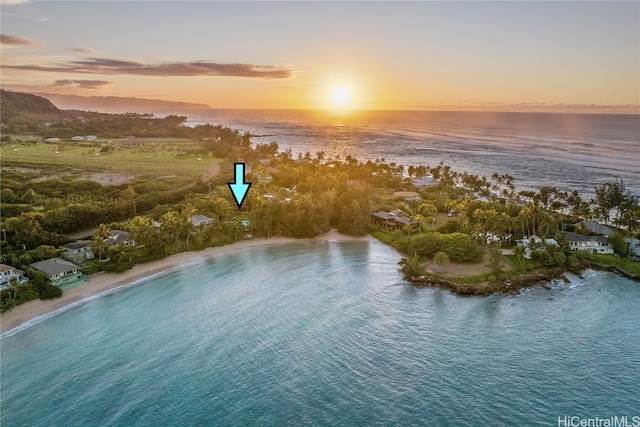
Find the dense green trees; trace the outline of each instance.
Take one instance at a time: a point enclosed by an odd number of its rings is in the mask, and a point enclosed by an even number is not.
[[[433,257],[455,261],[477,261],[483,256],[482,246],[491,245],[489,260],[497,277],[500,272],[499,246],[513,246],[513,239],[534,235],[552,237],[569,223],[595,218],[617,225],[620,235],[611,239],[619,256],[624,256],[623,237],[640,231],[640,205],[621,180],[597,186],[594,200],[583,200],[578,192],[565,193],[553,187],[516,193],[512,176],[493,174],[490,178],[457,172],[442,163],[434,167],[410,166],[405,170],[409,177],[431,176],[440,181],[435,188],[416,189],[410,179],[404,178],[405,167],[379,159],[362,162],[352,156],[329,158],[323,152],[300,154],[296,160],[290,150],[280,151],[277,143],[251,145],[250,135],[217,125],[184,126],[185,117],[174,116],[158,119],[133,115],[104,115],[88,113],[85,122],[59,121],[46,131],[55,136],[82,134],[189,137],[192,141],[179,155],[209,154],[226,159],[221,165],[221,173],[205,182],[191,176],[171,177],[143,174],[124,185],[104,186],[90,180],[69,177],[34,180],[35,174],[12,170],[4,171],[1,198],[3,262],[19,267],[55,254],[57,246],[67,240],[61,235],[101,225],[94,237],[94,251],[100,261],[110,257],[111,262],[91,267],[121,270],[139,262],[186,250],[230,243],[247,238],[279,236],[312,237],[334,228],[345,234],[361,236],[372,231],[371,213],[378,209],[392,210],[397,208],[422,225],[419,229],[411,227],[385,234],[385,238],[411,257],[402,265],[410,274],[420,276],[425,272],[421,262]],[[238,210],[227,189],[233,162],[240,159],[250,164],[253,185],[242,210]],[[534,251],[534,261],[543,266],[572,264],[577,261],[566,246]],[[113,227],[127,230],[138,247],[109,247],[106,241]],[[422,200],[418,202],[394,200],[393,191],[419,191]],[[211,226],[194,227],[190,218],[197,213],[209,216],[214,220]],[[453,209],[454,215],[434,232],[435,218]],[[53,295],[55,291],[36,288],[31,284],[23,295]],[[524,253],[516,249],[517,258],[523,259]]]
[[[477,260],[482,256],[482,251],[471,237],[466,234],[457,232],[449,234],[443,234],[435,232],[416,235],[411,238],[407,249],[408,253],[430,258],[439,252],[445,252],[452,261],[472,261]]]
[[[418,279],[425,275],[425,270],[424,266],[420,260],[419,256],[413,256],[409,258],[402,258],[398,264],[402,267],[402,271],[405,278],[411,280]]]
[[[62,295],[63,291],[59,288],[50,284],[42,273],[26,267],[26,272],[30,278],[29,282],[18,285],[17,279],[13,279],[10,283],[11,288],[0,292],[0,311],[4,312],[9,310],[15,306],[38,298],[43,300],[56,298]]]

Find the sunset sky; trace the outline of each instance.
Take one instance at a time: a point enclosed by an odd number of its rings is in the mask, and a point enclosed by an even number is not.
[[[2,86],[7,89],[44,93],[65,93],[89,96],[129,96],[210,104],[213,108],[431,109],[548,110],[568,109],[637,111],[640,100],[640,2],[626,2],[208,2],[129,1],[125,2],[1,1]]]

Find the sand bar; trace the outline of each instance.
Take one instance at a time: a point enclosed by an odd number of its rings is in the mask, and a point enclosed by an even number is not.
[[[176,268],[199,259],[227,253],[248,248],[261,247],[308,241],[347,241],[368,240],[372,238],[359,238],[348,236],[332,231],[312,239],[276,238],[250,240],[224,246],[209,248],[199,251],[184,252],[151,262],[137,265],[131,269],[121,273],[98,273],[90,277],[89,281],[83,284],[65,291],[62,297],[51,300],[33,300],[15,307],[11,311],[0,314],[0,333],[5,333],[21,326],[30,321],[91,297],[164,271]]]

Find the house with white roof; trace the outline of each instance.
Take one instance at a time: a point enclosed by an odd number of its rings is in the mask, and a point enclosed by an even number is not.
[[[191,221],[194,227],[213,225],[214,219],[204,215],[194,215],[191,219]]]
[[[11,280],[16,279],[19,285],[25,283],[30,279],[24,276],[25,272],[8,265],[4,264],[0,264],[0,290],[3,290],[11,288]]]

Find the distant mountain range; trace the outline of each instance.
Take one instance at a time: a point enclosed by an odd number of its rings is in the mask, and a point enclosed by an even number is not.
[[[60,109],[70,109],[111,113],[115,113],[136,112],[140,113],[165,112],[178,112],[186,110],[207,109],[211,109],[210,105],[151,99],[128,97],[104,96],[89,96],[67,95],[44,93],[36,94],[48,99]]]

